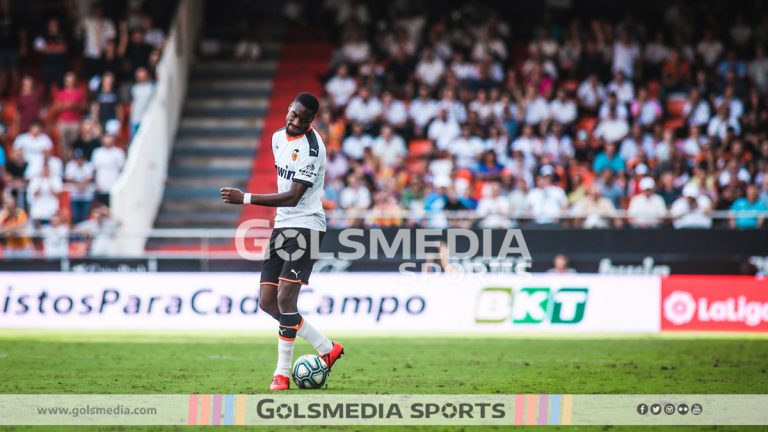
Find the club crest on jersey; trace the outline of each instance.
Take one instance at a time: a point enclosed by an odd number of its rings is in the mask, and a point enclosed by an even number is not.
[[[299,149],[297,148],[295,148],[291,156],[292,161],[296,161],[298,157]]]

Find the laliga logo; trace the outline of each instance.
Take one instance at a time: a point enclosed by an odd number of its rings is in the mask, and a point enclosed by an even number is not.
[[[676,325],[681,325],[689,323],[694,317],[696,310],[696,303],[693,297],[690,293],[682,291],[674,291],[664,300],[664,315],[667,320]]]

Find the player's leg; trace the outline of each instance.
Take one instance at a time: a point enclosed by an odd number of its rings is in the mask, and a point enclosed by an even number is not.
[[[277,302],[277,298],[278,288],[277,283],[269,282],[261,282],[260,284],[259,305],[260,309],[268,314],[278,321],[280,318],[280,314]]]
[[[313,269],[314,261],[309,251],[313,250],[311,243],[315,241],[322,241],[322,233],[315,232],[314,236],[310,229],[296,229],[304,237],[305,253],[301,254],[291,261],[286,261],[282,273],[279,278],[278,301],[281,317],[285,314],[290,315],[289,323],[296,323],[298,327],[296,334],[303,338],[313,346],[324,360],[329,368],[343,353],[343,348],[340,344],[333,342],[317,330],[298,313],[297,303],[301,285],[309,284],[309,278]],[[285,242],[284,248],[292,254],[297,248],[296,238]]]

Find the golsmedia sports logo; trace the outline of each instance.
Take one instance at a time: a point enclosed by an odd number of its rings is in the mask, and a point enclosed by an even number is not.
[[[475,323],[494,324],[509,322],[520,325],[548,323],[558,325],[578,324],[583,320],[587,306],[589,289],[581,287],[552,289],[547,287],[525,287],[517,289],[490,287],[482,290],[478,296],[475,314]]]

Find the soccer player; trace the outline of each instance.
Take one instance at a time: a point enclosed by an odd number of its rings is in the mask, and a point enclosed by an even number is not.
[[[260,284],[259,307],[279,321],[278,359],[270,390],[287,390],[290,384],[290,372],[296,335],[300,336],[314,346],[329,369],[345,353],[342,345],[327,338],[302,318],[297,309],[297,300],[302,284],[308,284],[314,261],[310,255],[313,241],[321,241],[326,228],[325,216],[321,201],[326,167],[326,150],[319,134],[310,127],[320,106],[316,97],[308,93],[300,93],[290,105],[286,119],[286,127],[275,132],[272,137],[272,147],[277,173],[277,193],[267,194],[256,194],[246,193],[234,188],[221,188],[221,198],[228,204],[249,204],[278,208],[269,245],[269,255],[262,268]]]

